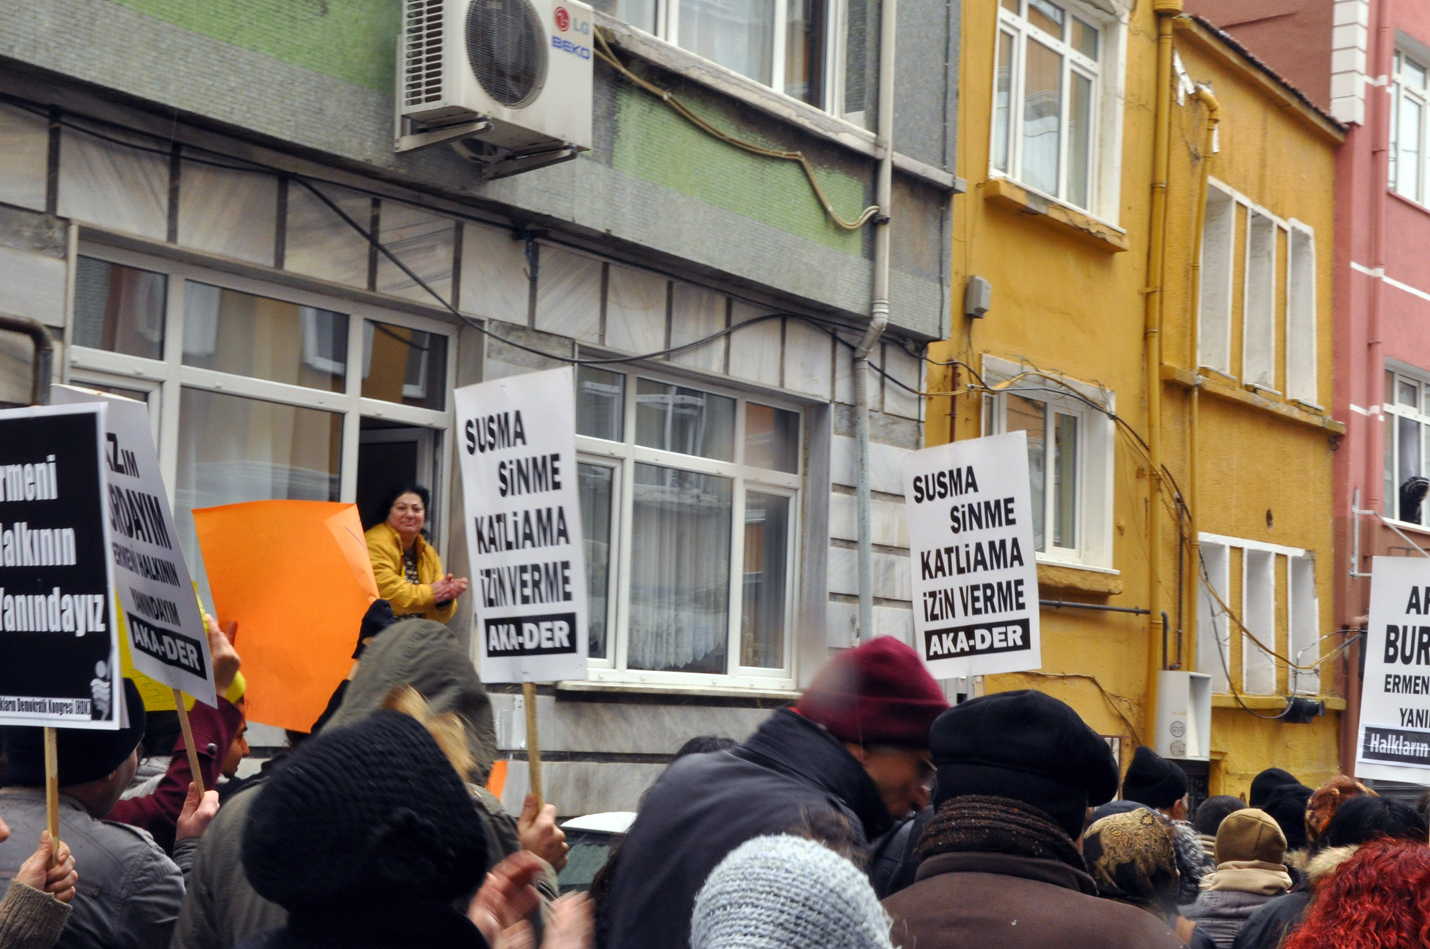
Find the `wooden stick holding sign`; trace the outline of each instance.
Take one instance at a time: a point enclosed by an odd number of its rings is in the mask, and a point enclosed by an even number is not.
[[[539,812],[544,803],[541,772],[541,756],[539,738],[537,711],[537,700],[535,683],[525,681],[522,685],[525,710],[526,734],[530,791],[535,797],[536,807]]]
[[[53,868],[58,864],[59,842],[59,793],[57,735],[55,727],[46,726],[43,730],[43,738],[45,769],[47,824],[51,840],[51,846],[49,866]]]
[[[185,705],[183,692],[176,688],[172,690],[191,771],[191,779],[200,799],[204,795],[205,791],[201,767],[190,721],[189,711]]]

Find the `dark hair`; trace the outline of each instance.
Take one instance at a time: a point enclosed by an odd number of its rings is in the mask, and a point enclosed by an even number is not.
[[[430,491],[425,487],[410,480],[404,480],[396,483],[388,490],[378,511],[377,522],[385,522],[390,514],[393,506],[399,497],[408,493],[416,494],[422,502],[424,509],[430,513]],[[424,521],[423,535],[426,535],[427,531]]]
[[[1322,839],[1327,847],[1338,847],[1365,843],[1376,838],[1385,837],[1417,841],[1423,843],[1427,842],[1427,822],[1425,817],[1404,803],[1387,797],[1356,796],[1346,801],[1341,805],[1328,825]]]
[[[1222,821],[1230,814],[1247,806],[1241,799],[1228,795],[1219,795],[1208,798],[1198,806],[1192,823],[1194,828],[1198,833],[1208,836],[1215,836]]]
[[[672,761],[694,754],[701,754],[731,749],[737,747],[739,743],[727,737],[711,735],[700,735],[692,738],[685,742],[673,756]]]

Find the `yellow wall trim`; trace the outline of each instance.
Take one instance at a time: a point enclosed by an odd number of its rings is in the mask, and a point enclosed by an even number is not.
[[[1239,708],[1244,707],[1257,710],[1281,711],[1287,705],[1285,697],[1275,695],[1269,696],[1261,695],[1257,696],[1241,695],[1239,702],[1237,697],[1229,694],[1218,694],[1212,696],[1212,707],[1217,708]],[[1346,707],[1346,699],[1341,697],[1326,695],[1302,696],[1323,701],[1327,711],[1343,711]]]

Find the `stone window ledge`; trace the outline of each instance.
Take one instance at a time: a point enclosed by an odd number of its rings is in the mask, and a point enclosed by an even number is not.
[[[1040,594],[1045,590],[1073,592],[1105,597],[1121,594],[1124,588],[1118,571],[1101,568],[1056,563],[1038,562],[1037,569]]]
[[[1345,424],[1336,420],[1322,411],[1318,411],[1299,401],[1287,402],[1280,397],[1267,394],[1269,390],[1242,386],[1224,380],[1219,373],[1209,370],[1209,374],[1197,374],[1180,367],[1163,364],[1161,372],[1162,379],[1185,388],[1199,388],[1208,395],[1265,411],[1292,422],[1324,430],[1333,435],[1344,435],[1347,429]]]
[[[1123,253],[1130,248],[1125,231],[1065,204],[1018,185],[1007,178],[995,178],[988,179],[982,186],[985,200],[1028,216],[1049,227],[1106,251]]]
[[[1280,711],[1286,707],[1286,698],[1279,695],[1241,695],[1239,698],[1230,694],[1213,694],[1211,705],[1215,708],[1240,708],[1244,706],[1251,709],[1261,711]],[[1347,706],[1347,699],[1330,695],[1304,696],[1298,695],[1297,697],[1311,698],[1324,702],[1327,711],[1344,711]]]

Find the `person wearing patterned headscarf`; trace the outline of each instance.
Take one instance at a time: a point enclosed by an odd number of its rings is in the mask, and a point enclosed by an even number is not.
[[[1166,921],[1175,919],[1179,877],[1170,828],[1164,818],[1144,808],[1134,810],[1102,818],[1091,825],[1084,836],[1083,853],[1095,882],[1100,896],[1140,908]]]

